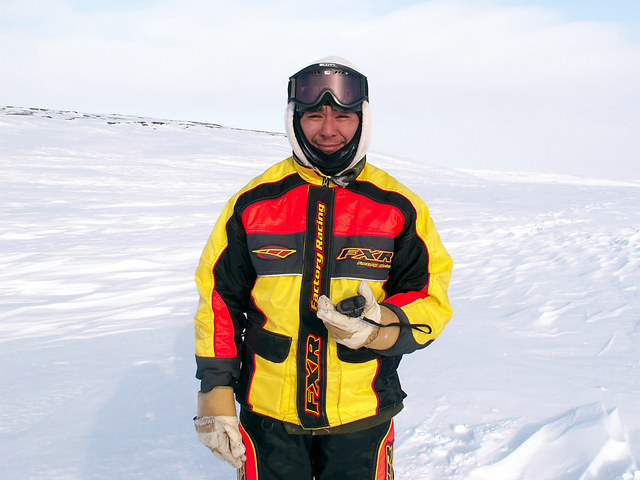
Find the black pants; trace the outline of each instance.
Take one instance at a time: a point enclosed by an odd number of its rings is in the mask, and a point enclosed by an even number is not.
[[[239,470],[238,478],[244,480],[393,480],[393,468],[392,464],[394,435],[393,420],[387,421],[380,425],[354,433],[323,435],[291,434],[286,431],[282,422],[247,411],[243,409],[240,416],[241,430],[246,448],[247,461],[243,469]]]

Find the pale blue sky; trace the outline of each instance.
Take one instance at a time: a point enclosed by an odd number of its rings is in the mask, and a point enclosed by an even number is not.
[[[505,6],[541,6],[555,9],[561,12],[569,18],[576,20],[591,20],[625,22],[638,22],[640,18],[640,1],[636,0],[504,0],[500,2]],[[118,9],[138,9],[161,3],[161,0],[75,0],[71,3],[75,9],[89,12],[94,11]],[[370,0],[369,4],[379,12],[387,12],[424,2],[418,0],[398,0],[392,1]]]
[[[619,22],[629,25],[631,34],[636,35],[640,34],[637,29],[640,22],[640,0],[505,0],[505,4],[516,6],[538,6],[555,9],[568,19],[573,20],[587,20],[613,22]]]
[[[328,55],[340,55],[353,61],[370,79],[374,123],[373,150],[408,157],[421,163],[453,167],[544,171],[619,178],[640,178],[636,168],[640,160],[640,0],[390,0],[319,1],[277,0],[0,0],[0,104],[205,121],[241,128],[282,131],[287,76],[312,61]]]

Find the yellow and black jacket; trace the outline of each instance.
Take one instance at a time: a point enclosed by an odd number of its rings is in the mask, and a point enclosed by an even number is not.
[[[195,277],[201,298],[195,320],[197,374],[203,392],[220,385],[234,386],[239,404],[257,413],[309,429],[329,429],[400,410],[404,395],[396,371],[402,355],[426,346],[438,336],[452,315],[447,293],[452,265],[423,201],[380,169],[367,164],[357,178],[346,187],[336,187],[311,170],[301,166],[291,157],[271,167],[230,199],[217,222],[202,255]],[[354,294],[361,279],[367,280],[379,302],[392,309],[404,324],[429,324],[431,333],[403,327],[395,345],[387,351],[351,350],[334,342],[316,315],[316,301],[323,293],[336,302]]]

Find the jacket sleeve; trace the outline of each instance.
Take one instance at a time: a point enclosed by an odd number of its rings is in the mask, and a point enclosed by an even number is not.
[[[199,294],[199,302],[195,320],[195,350],[197,370],[196,377],[201,380],[201,391],[206,392],[217,386],[235,386],[240,374],[240,363],[243,331],[246,327],[246,318],[245,314],[256,275],[249,258],[246,237],[240,215],[236,210],[237,195],[229,201],[217,222],[201,256],[196,272],[195,278]]]
[[[395,345],[387,350],[377,352],[385,356],[406,354],[429,345],[442,331],[452,315],[452,311],[447,293],[452,271],[453,261],[446,250],[431,218],[427,207],[421,199],[413,195],[411,199],[414,210],[410,215],[403,231],[396,241],[395,252],[388,281],[385,286],[387,297],[382,304],[394,311],[402,323],[415,325],[420,324],[428,324],[431,330],[421,327],[423,331],[413,328],[403,328]]]

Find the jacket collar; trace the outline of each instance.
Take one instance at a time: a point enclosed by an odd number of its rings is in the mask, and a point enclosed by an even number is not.
[[[319,186],[324,184],[324,182],[330,180],[329,177],[325,177],[319,172],[311,168],[304,166],[297,161],[292,155],[289,160],[300,177],[306,182],[315,185]],[[332,182],[330,182],[330,186],[337,186]]]

